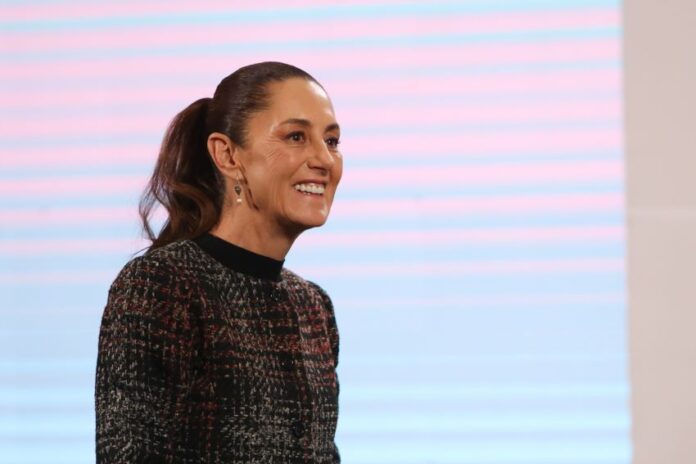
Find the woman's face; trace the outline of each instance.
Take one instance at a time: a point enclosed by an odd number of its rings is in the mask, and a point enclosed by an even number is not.
[[[251,116],[247,128],[247,145],[240,155],[245,183],[245,194],[252,203],[248,205],[256,209],[266,220],[278,225],[291,233],[298,233],[306,229],[323,225],[327,219],[337,187],[342,175],[342,156],[337,147],[340,133],[330,98],[318,84],[302,78],[294,78],[269,84],[269,107]]]

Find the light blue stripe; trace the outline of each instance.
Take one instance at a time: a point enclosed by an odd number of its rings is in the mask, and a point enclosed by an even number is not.
[[[526,213],[522,222],[518,212],[503,213],[497,212],[461,215],[454,217],[443,215],[439,217],[416,216],[409,218],[375,219],[371,218],[358,221],[353,218],[336,216],[329,219],[330,224],[325,225],[321,232],[313,231],[305,231],[303,238],[290,250],[302,250],[303,257],[312,246],[312,237],[316,234],[321,237],[335,232],[356,234],[356,240],[364,233],[415,230],[426,232],[442,230],[475,230],[486,231],[493,228],[500,229],[524,227],[546,228],[551,227],[615,227],[624,228],[625,215],[617,208],[615,212],[593,212],[569,211],[564,214],[553,212],[541,213],[534,215]],[[97,239],[122,239],[131,240],[137,237],[137,231],[133,229],[140,226],[135,205],[129,205],[134,216],[132,221],[124,222],[119,221],[102,223],[72,225],[68,223],[56,226],[54,235],[53,225],[51,238],[80,240],[80,238]],[[31,239],[46,240],[46,235],[40,230],[26,230],[30,225],[15,224],[0,231],[0,240]],[[572,246],[569,250],[561,243],[546,242],[538,243],[552,249],[557,248],[573,255]],[[497,248],[502,243],[487,245],[477,243],[476,248],[490,246]],[[515,251],[516,243],[510,242],[508,252]],[[531,244],[525,240],[520,240],[525,247]],[[161,222],[155,221],[154,225],[159,226]],[[588,248],[596,245],[587,243]],[[609,239],[604,239],[609,243],[614,243]],[[451,221],[447,224],[443,219]]]
[[[372,446],[363,446],[359,443],[348,444],[340,456],[347,462],[359,464],[495,464],[629,464],[631,457],[629,442],[601,446],[590,439],[583,441],[577,446],[562,442],[558,443],[547,442],[542,445],[534,443],[503,442],[487,444],[480,444],[470,447],[458,440],[430,442],[424,446],[422,440],[404,439],[394,442],[385,441],[377,442]],[[434,459],[433,446],[437,449]]]
[[[292,264],[289,269],[297,271],[307,279],[322,281],[333,284],[335,290],[340,296],[348,298],[354,295],[355,288],[359,287],[363,292],[380,297],[390,294],[403,294],[403,288],[410,286],[416,289],[429,285],[445,294],[452,294],[458,290],[464,295],[489,294],[512,292],[569,292],[573,293],[618,292],[625,290],[625,273],[618,271],[589,271],[585,272],[571,271],[555,271],[527,273],[511,273],[499,272],[487,274],[465,274],[433,275],[426,273],[402,276],[361,274],[338,277],[322,275]],[[51,292],[72,291],[77,295],[85,289],[101,289],[100,293],[104,298],[109,285],[126,260],[126,256],[113,260],[120,265],[113,267],[111,272],[102,270],[100,262],[94,264],[100,268],[90,268],[83,263],[68,269],[53,265],[51,270],[68,270],[88,269],[96,273],[99,277],[89,281],[41,282],[41,288],[50,288]],[[2,299],[20,308],[27,288],[36,288],[36,284],[28,282],[11,284],[0,282],[0,289],[7,294]],[[41,269],[23,269],[18,272],[39,272]],[[7,295],[8,289],[17,292],[15,296]],[[353,262],[369,267],[371,262]],[[419,293],[424,296],[430,293]]]
[[[570,383],[566,384],[509,382],[504,384],[489,383],[470,386],[461,385],[451,386],[436,384],[381,384],[377,382],[370,385],[351,384],[346,377],[341,377],[341,400],[349,403],[369,401],[427,401],[464,398],[480,400],[542,398],[572,399],[589,398],[627,398],[629,391],[626,383]],[[32,386],[17,388],[0,387],[0,401],[3,406],[14,404],[51,403],[66,406],[70,404],[77,405],[92,403],[94,392],[93,387],[65,387],[58,385],[50,388],[39,388]],[[341,362],[349,357],[343,355]]]
[[[382,37],[336,38],[317,40],[291,40],[269,43],[255,43],[251,42],[222,44],[184,45],[111,49],[57,50],[34,52],[22,51],[18,52],[0,53],[0,59],[7,65],[19,64],[61,62],[147,57],[158,57],[171,56],[185,59],[186,55],[205,56],[227,55],[231,53],[253,52],[257,53],[270,52],[276,53],[297,50],[330,50],[388,47],[398,48],[425,45],[462,45],[482,43],[517,43],[525,41],[545,42],[571,38],[609,38],[620,39],[620,30],[614,27],[591,28],[498,32],[492,33],[478,32],[474,33],[400,37]]]
[[[55,360],[40,359],[32,360],[22,359],[24,360],[14,359],[0,359],[0,372],[10,372],[17,375],[23,374],[38,373],[49,375],[63,375],[78,374],[86,372],[92,373],[96,366],[96,359],[97,358],[76,359],[62,358]],[[51,311],[46,310],[47,313]]]
[[[622,414],[622,403],[628,400],[628,395],[623,393],[604,392],[576,393],[569,391],[550,392],[544,389],[530,392],[520,391],[501,392],[495,388],[466,391],[449,392],[436,388],[416,393],[402,391],[400,386],[392,386],[389,391],[371,390],[355,392],[353,386],[342,380],[340,400],[342,407],[349,408],[353,415],[363,414],[371,408],[375,413],[379,410],[390,412],[403,407],[411,412],[426,415],[443,406],[450,405],[450,412],[470,410],[480,413],[485,412],[485,408],[495,411],[512,404],[520,414],[533,415],[541,411],[555,412],[559,415],[575,414],[591,411],[614,414]],[[0,401],[0,408],[23,410],[28,409],[27,415],[53,417],[64,414],[81,414],[92,409],[94,392],[90,395],[86,392],[81,404],[75,404],[41,394],[33,395],[18,395],[10,391],[8,397]],[[338,379],[345,379],[357,375],[359,370],[342,367]],[[31,388],[31,384],[23,385],[17,384],[17,391]],[[344,356],[340,362],[346,366],[349,359]],[[60,407],[60,411],[50,410],[51,406]],[[58,385],[63,389],[67,388],[61,381]],[[454,368],[459,366],[441,366],[441,368]],[[93,371],[91,381],[95,380]]]
[[[416,246],[421,250],[436,253],[443,248],[451,247],[452,253],[456,256],[474,259],[485,257],[498,258],[528,258],[601,256],[623,254],[623,236],[602,238],[589,242],[584,238],[556,242],[545,240],[543,241],[511,238],[508,242],[500,241],[473,244],[465,240],[458,244],[447,244],[431,243],[424,238]],[[93,240],[121,240],[125,243],[133,240],[133,228],[139,224],[135,222],[130,225],[118,223],[112,227],[106,226],[72,226],[52,227],[51,240],[65,240],[77,242],[82,239]],[[459,231],[463,234],[467,232],[479,231],[484,232],[507,228],[515,231],[519,224],[514,224],[515,219],[511,218],[508,224],[503,226],[482,225],[473,227],[466,224],[460,227],[438,227],[428,223],[419,228],[379,228],[372,224],[355,225],[353,229],[342,231],[354,233],[356,240],[374,232],[399,234],[402,230],[417,230],[426,233],[430,231],[449,230]],[[372,254],[371,246],[366,244],[345,245],[350,251],[346,256],[341,256],[341,251],[325,246],[316,246],[308,234],[306,239],[302,240],[293,247],[294,255],[306,263],[311,263],[325,255],[329,249],[335,257],[362,256],[361,251],[357,248],[366,247],[364,252],[367,257]],[[27,244],[34,240],[42,241],[46,239],[45,232],[33,225],[14,225],[0,233],[0,245],[8,245],[17,240]],[[2,252],[3,259],[37,263],[43,260],[54,261],[58,258],[54,253],[63,253],[56,249],[56,252],[46,252],[50,257],[41,254],[31,255]],[[589,227],[613,227],[625,231],[624,224],[616,221],[610,222],[593,223]],[[556,223],[549,225],[542,223],[536,225],[525,223],[523,227],[556,227]],[[389,248],[403,246],[386,243],[375,246]],[[92,252],[85,252],[84,259],[93,259]],[[108,253],[111,254],[122,254],[124,250]],[[7,269],[17,269],[12,265],[6,264]],[[74,255],[77,259],[82,254],[78,251]]]
[[[544,153],[533,151],[519,151],[495,154],[485,153],[461,152],[451,149],[447,152],[431,153],[426,157],[411,158],[392,156],[388,153],[361,153],[359,158],[344,158],[344,173],[356,169],[393,167],[397,161],[400,167],[428,166],[448,163],[460,166],[488,166],[508,163],[515,164],[525,164],[557,162],[623,161],[623,152],[619,150],[578,150],[573,147],[567,149]],[[113,165],[58,166],[4,167],[0,175],[0,180],[6,179],[13,180],[43,178],[53,178],[122,175],[137,175],[149,177],[154,167],[154,158],[120,164],[115,159]]]
[[[589,257],[623,259],[623,237],[602,240],[597,243],[586,243],[587,239],[582,238],[557,244],[553,243],[549,244],[521,240],[517,242],[481,244],[472,245],[463,239],[458,243],[432,243],[425,241],[409,246],[411,252],[422,253],[434,261],[449,261],[453,258],[463,261],[518,259],[522,260],[563,259],[581,259]],[[82,252],[70,250],[66,251],[57,250],[34,255],[0,253],[0,270],[21,270],[25,272],[55,269],[87,269],[91,266],[112,263],[124,255],[124,251],[107,251],[99,252],[99,258],[94,257],[95,252],[88,249]],[[323,246],[315,250],[309,241],[306,245],[296,247],[295,251],[306,265],[321,265],[328,251],[335,262],[371,262],[376,250],[379,250],[381,258],[390,262],[407,262],[411,259],[404,251],[404,244],[381,244],[373,246],[360,244],[329,248]],[[60,261],[67,257],[71,257],[73,264],[65,267]]]
[[[88,272],[95,268],[113,267],[128,257],[126,252],[114,253],[101,252],[96,257],[94,252],[84,253],[48,253],[43,256],[23,260],[17,256],[3,256],[0,272],[15,276],[19,273],[64,272]],[[501,284],[507,279],[518,279],[523,282],[532,279],[544,279],[547,285],[560,284],[572,276],[590,282],[593,278],[598,279],[616,275],[617,270],[593,271],[567,270],[563,271],[553,270],[549,271],[541,270],[528,271],[523,277],[521,271],[508,271],[500,270],[489,274],[497,277]],[[322,262],[321,257],[330,252],[333,261],[348,264],[360,264],[368,267],[376,262],[369,258],[375,254],[375,247],[360,249],[352,248],[342,249],[325,249],[312,255],[305,252],[306,257],[302,264],[296,263],[295,267],[312,267],[312,264],[319,266]],[[562,256],[558,253],[550,252],[544,253],[542,248],[531,245],[519,247],[520,252],[514,254],[508,250],[507,256],[491,247],[491,252],[479,261],[497,261],[497,257],[513,260],[538,259],[558,260],[569,259],[580,259],[586,257],[575,251],[575,256]],[[474,247],[465,248],[455,246],[438,248],[410,246],[408,251],[421,255],[428,256],[431,261],[441,262],[443,257],[451,262],[463,263],[478,258],[472,255]],[[381,250],[381,261],[396,264],[409,265],[413,264],[413,258],[404,252],[404,246]],[[620,261],[624,258],[620,244],[606,245],[607,251],[600,255],[589,255],[593,258],[612,259]],[[407,277],[379,277],[386,283],[393,279],[418,280],[419,274],[415,272]],[[73,261],[68,265],[57,263],[59,257],[72,257]],[[357,275],[346,276],[347,281],[362,280]],[[429,279],[428,272],[424,270],[420,275],[420,279]],[[495,288],[492,282],[481,289]],[[476,279],[467,273],[467,281]],[[426,266],[429,261],[422,261]],[[32,285],[28,282],[22,285]]]
[[[365,106],[366,101],[362,99],[334,97],[334,105],[339,113],[356,107],[363,111],[383,105],[409,105],[413,107],[432,106],[432,105],[446,107],[466,104],[523,103],[528,104],[564,101],[604,99],[606,101],[621,101],[620,91],[608,89],[597,89],[589,90],[580,88],[563,90],[525,91],[520,93],[502,92],[494,94],[458,94],[447,95],[447,100],[443,106],[442,96],[418,95],[410,95],[408,101],[404,101],[403,96],[375,95],[369,97],[370,106]],[[135,110],[144,114],[175,116],[186,104],[148,104],[145,108],[142,103],[113,101],[106,104],[96,104],[82,103],[71,107],[57,106],[34,108],[16,107],[0,107],[0,117],[32,117],[48,110],[57,117],[86,115],[90,117],[107,115],[111,117],[118,115],[130,116]],[[130,143],[127,139],[122,141],[121,145]],[[15,147],[19,150],[26,147]],[[62,91],[60,87],[55,91]]]
[[[0,441],[3,451],[3,464],[94,464],[95,460],[94,443],[94,431],[82,430],[77,432],[72,436],[68,435],[64,442],[60,440],[65,433],[58,435],[57,439],[46,440],[40,435],[34,435],[35,439],[19,442],[11,437],[2,441],[8,441],[7,447]]]
[[[362,311],[386,314],[390,317],[419,317],[423,308],[423,300],[428,299],[428,314],[438,313],[445,316],[452,312],[462,312],[473,318],[478,312],[485,312],[488,318],[508,318],[511,312],[528,312],[530,319],[551,317],[584,318],[599,320],[606,318],[613,323],[614,319],[625,317],[626,295],[616,291],[617,297],[602,297],[600,292],[588,290],[583,293],[589,301],[571,302],[571,297],[567,302],[559,296],[561,302],[544,299],[524,291],[513,292],[502,289],[492,295],[481,292],[471,295],[479,301],[462,301],[458,287],[423,289],[407,293],[397,300],[383,295],[358,300],[345,288],[336,286],[331,293],[341,313],[356,311],[354,315],[341,317],[357,320],[365,315]],[[75,290],[68,288],[57,290],[51,294],[50,301],[21,298],[12,299],[7,297],[3,299],[3,315],[9,322],[40,317],[50,320],[84,318],[90,323],[100,319],[106,301],[109,281],[80,294],[79,304],[75,304]],[[481,353],[481,358],[503,359],[503,353],[496,356]],[[520,301],[501,301],[500,297],[519,297]],[[335,285],[332,278],[324,280],[329,285]],[[535,353],[534,356],[544,357],[548,353]],[[605,356],[594,352],[586,356]],[[462,363],[470,358],[462,354]],[[543,292],[552,298],[554,292]],[[423,353],[412,355],[417,360]],[[517,354],[521,359],[530,354]],[[46,362],[59,363],[63,360],[52,360]],[[611,356],[620,356],[620,350]],[[441,353],[433,354],[439,360]],[[530,301],[523,298],[535,298]]]
[[[481,134],[505,131],[540,130],[556,130],[560,129],[575,130],[614,129],[618,131],[622,130],[622,121],[620,117],[607,116],[609,117],[593,117],[578,121],[557,121],[556,117],[547,121],[485,122],[449,123],[449,124],[421,122],[412,125],[400,123],[390,124],[386,121],[378,126],[371,124],[363,126],[350,126],[350,133],[354,135],[378,135],[421,134],[428,136],[466,132]],[[101,145],[118,145],[138,143],[146,143],[159,146],[165,127],[160,130],[141,132],[131,131],[126,134],[94,134],[37,136],[28,141],[26,136],[16,137],[0,137],[0,145],[6,150],[11,150],[17,148],[26,148],[29,144],[33,149],[47,147],[57,150],[63,147],[75,147]]]
[[[543,194],[552,195],[612,192],[622,187],[610,181],[590,181],[582,184],[557,182],[543,184],[528,182],[482,185],[463,185],[458,188],[448,186],[418,187],[405,185],[378,189],[373,187],[371,193],[360,187],[351,188],[346,184],[341,185],[340,200],[413,200],[418,208],[418,199],[434,200],[438,198],[471,196],[500,195],[538,195]],[[125,206],[137,211],[137,196],[141,193],[140,189],[132,192],[106,193],[92,192],[56,193],[49,205],[43,197],[12,197],[0,198],[0,208],[13,210],[21,209],[78,207],[94,207]],[[526,211],[522,213],[509,212],[503,213],[496,211],[489,213],[482,211],[465,213],[478,219],[495,215],[526,217],[541,217],[551,215],[557,215],[561,218],[571,215],[587,218],[594,214],[603,215],[608,213],[578,210],[560,211],[556,207],[554,211]],[[372,215],[361,220],[363,224],[375,224],[375,221],[383,221],[387,224],[399,223],[400,217],[379,218]],[[347,221],[353,223],[360,219],[353,215],[344,219],[335,214],[329,220],[338,224],[343,224]],[[420,217],[421,223],[431,216],[426,210],[421,214],[414,212],[413,217]],[[461,224],[464,219],[457,216],[448,216],[452,223]],[[447,215],[443,213],[436,216],[434,220],[440,220]],[[620,211],[620,206],[616,206],[616,211]]]
[[[536,353],[466,354],[461,356],[437,354],[430,355],[408,356],[398,353],[343,357],[342,365],[350,364],[358,368],[373,366],[464,365],[496,365],[522,363],[555,363],[559,362],[578,363],[614,363],[625,364],[628,360],[627,355],[615,352],[596,353],[584,352],[557,352],[553,353]],[[96,367],[96,359],[92,355],[97,353],[90,353],[90,357],[82,358],[62,358],[54,360],[42,359],[0,359],[0,372],[9,372],[15,375],[37,374],[63,376],[63,374],[93,374]],[[610,396],[609,391],[623,396],[628,393],[625,387],[618,388],[614,386],[610,391],[604,387],[596,391],[601,391]],[[573,307],[563,317],[582,316],[582,307]],[[471,392],[487,392],[489,387],[474,387],[460,386]],[[47,319],[61,319],[61,315],[45,310]],[[592,308],[588,308],[588,312],[595,314],[590,317],[596,317],[600,311],[605,312],[610,308],[604,308],[592,313]],[[556,392],[567,392],[569,388],[554,386]],[[572,394],[577,394],[576,384],[573,384]],[[376,307],[374,312],[379,313],[384,308]],[[585,388],[581,394],[586,395],[589,390]],[[88,308],[84,310],[93,312],[94,308]],[[546,389],[542,396],[548,395]],[[37,318],[34,313],[30,318]]]
[[[458,151],[457,147],[449,147],[446,152],[439,148],[437,152],[430,152],[425,156],[407,158],[383,152],[366,153],[362,152],[358,158],[351,157],[351,153],[344,154],[344,174],[354,169],[393,168],[397,163],[400,168],[409,167],[425,167],[440,166],[444,169],[449,169],[453,166],[464,167],[503,167],[507,165],[524,165],[528,166],[554,164],[575,163],[580,164],[599,161],[612,161],[623,163],[623,154],[621,150],[599,150],[595,149],[581,150],[571,147],[552,152],[542,153],[534,151],[512,151],[497,154],[466,152]],[[155,165],[155,159],[152,157],[122,165],[116,158],[112,164],[63,166],[59,164],[55,166],[5,167],[0,174],[0,180],[24,180],[77,178],[135,176],[149,178]]]
[[[463,432],[485,430],[560,430],[577,431],[581,434],[583,430],[598,428],[605,429],[625,430],[630,425],[625,414],[594,413],[578,414],[555,414],[551,412],[516,416],[511,414],[472,414],[468,415],[441,413],[426,415],[409,414],[407,411],[381,416],[360,417],[344,415],[341,427],[347,432],[353,430],[364,432],[378,433],[381,429],[396,432],[422,431],[430,433],[456,431]],[[37,433],[39,434],[54,433],[72,429],[79,430],[88,430],[93,428],[93,418],[89,415],[72,415],[64,414],[59,421],[38,421],[31,417],[14,417],[11,423],[0,422],[0,434],[5,435]]]
[[[418,368],[419,375],[428,378],[433,382],[469,384],[483,380],[495,380],[514,379],[518,381],[543,381],[558,378],[573,379],[581,378],[585,381],[624,381],[626,376],[618,373],[625,371],[625,363],[598,361],[579,363],[572,360],[549,363],[545,362],[518,362],[489,364],[485,363],[451,364],[413,364],[368,366],[352,363],[349,356],[344,356],[340,363],[339,377],[345,378],[367,377],[377,379],[390,379],[396,382],[409,383],[414,380],[414,368]],[[487,397],[489,406],[514,404],[515,410],[532,412],[541,409],[553,409],[566,412],[583,412],[585,407],[593,407],[604,412],[619,412],[624,408],[615,397],[579,398],[572,402],[564,403],[565,396],[558,398],[540,396],[536,398],[514,398],[521,401],[514,401],[510,398]],[[79,373],[71,373],[69,379],[64,375],[49,376],[41,372],[36,372],[31,375],[20,376],[13,372],[0,373],[0,377],[5,385],[20,388],[31,386],[37,377],[55,386],[88,385],[94,382],[95,368]],[[481,408],[475,403],[482,398],[465,396],[445,399],[434,395],[428,403],[435,405],[446,402],[459,409],[465,406],[472,409]],[[363,405],[351,404],[351,409],[366,408],[376,410],[382,408],[394,409],[397,404],[409,402],[392,400],[376,399],[367,399]],[[602,336],[613,336],[617,331],[604,331],[600,334],[589,332],[584,337],[589,341]],[[20,332],[27,340],[38,341],[44,336],[34,331]],[[460,335],[471,339],[468,346],[481,343],[481,336],[470,337],[469,331]],[[400,328],[403,332],[400,345],[414,332]],[[413,404],[410,410],[424,412],[423,405]],[[491,327],[475,324],[476,330],[492,331]],[[38,413],[42,405],[23,404]],[[389,324],[388,319],[374,318],[374,323]],[[384,350],[385,345],[370,344],[371,348]],[[566,327],[552,326],[548,330],[562,330]],[[498,336],[509,336],[508,332],[501,332]],[[96,360],[96,342],[92,347]],[[451,332],[444,332],[441,336],[451,336]],[[384,406],[378,406],[381,401],[388,401]],[[509,345],[514,349],[520,342]],[[533,407],[527,406],[528,402],[534,402]],[[521,325],[520,330],[530,328]],[[577,344],[575,336],[571,341]]]
[[[419,431],[432,433],[452,431],[503,430],[517,429],[522,430],[575,430],[581,432],[588,429],[601,428],[624,430],[631,426],[625,414],[597,413],[589,412],[585,414],[555,414],[551,412],[516,416],[508,413],[494,414],[472,414],[468,415],[440,413],[429,415],[412,415],[407,412],[397,412],[387,416],[373,416],[367,417],[343,416],[342,428],[347,431],[352,430],[377,433],[381,430],[400,431]]]
[[[277,8],[253,11],[161,13],[132,16],[97,18],[76,18],[53,20],[0,21],[0,32],[20,32],[53,31],[68,29],[72,31],[90,29],[120,28],[126,26],[146,26],[150,27],[176,25],[187,26],[201,24],[226,24],[232,27],[237,24],[288,22],[302,20],[338,20],[372,18],[370,19],[386,18],[395,19],[400,16],[439,16],[460,13],[488,13],[518,11],[563,10],[598,8],[615,8],[620,4],[617,0],[467,0],[469,1],[429,2],[396,5],[392,3],[382,4],[335,4],[327,6],[316,5],[310,8]]]

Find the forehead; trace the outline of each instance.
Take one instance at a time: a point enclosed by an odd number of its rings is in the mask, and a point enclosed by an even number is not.
[[[307,119],[315,123],[325,124],[329,120],[333,121],[335,117],[331,100],[325,91],[315,82],[302,78],[293,78],[278,82],[274,82],[268,85],[268,107],[263,113],[271,119],[279,119],[300,118]]]

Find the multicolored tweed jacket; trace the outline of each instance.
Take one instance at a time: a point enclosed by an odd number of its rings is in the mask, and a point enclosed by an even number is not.
[[[339,349],[339,336],[331,300],[323,289],[283,267],[283,262],[258,255],[207,233],[195,239],[175,242],[128,261],[112,284],[103,315],[99,338],[95,394],[97,464],[171,463],[283,463],[341,463],[334,439],[337,424],[339,385],[336,371]]]

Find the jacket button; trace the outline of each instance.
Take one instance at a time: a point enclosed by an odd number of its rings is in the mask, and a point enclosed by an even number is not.
[[[305,428],[303,423],[299,420],[292,423],[291,429],[293,434],[296,438],[300,438],[304,434]]]

